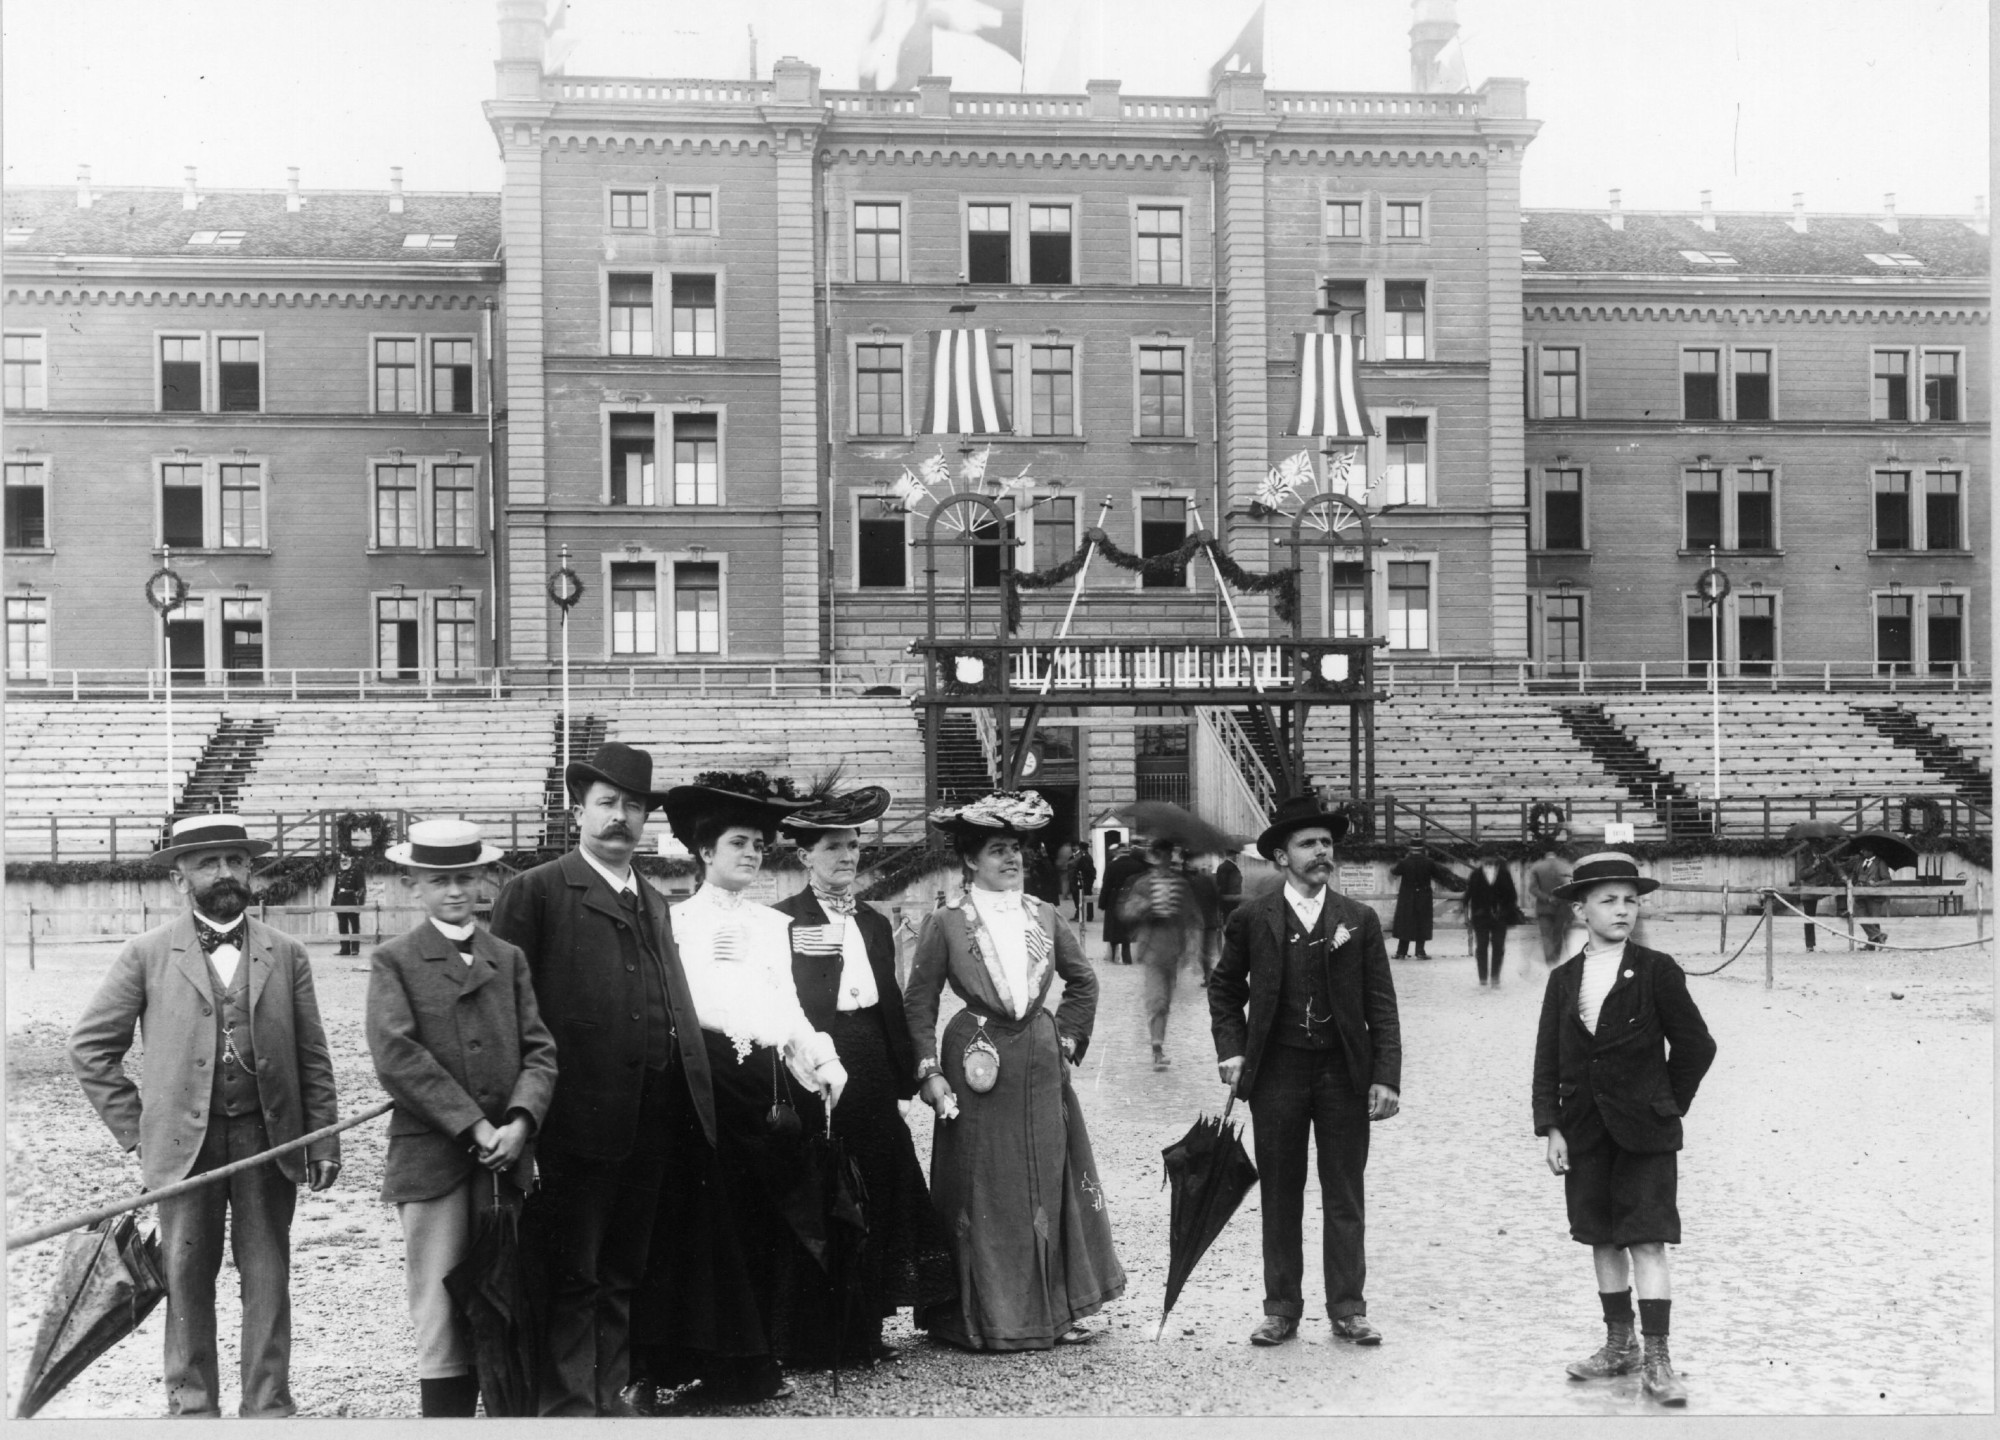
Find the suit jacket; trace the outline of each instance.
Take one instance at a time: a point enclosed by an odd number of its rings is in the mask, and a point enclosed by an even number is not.
[[[937,1058],[937,1025],[943,989],[948,982],[964,1003],[979,1012],[1002,1016],[1009,1014],[981,957],[976,959],[962,911],[973,903],[968,899],[929,914],[919,934],[905,997],[906,1022],[918,1061]],[[1053,1015],[1058,1035],[1072,1041],[1071,1062],[1081,1064],[1091,1040],[1099,983],[1073,932],[1050,904],[1023,896],[1052,942],[1051,967],[1064,984],[1063,996]]]
[[[84,1091],[123,1149],[140,1146],[144,1186],[155,1190],[188,1177],[207,1132],[216,1048],[215,996],[191,915],[185,914],[126,943],[72,1032],[68,1054]],[[338,1122],[338,1108],[332,1065],[306,952],[296,940],[245,916],[242,965],[248,965],[251,1039],[266,1135],[274,1147]],[[310,1162],[339,1160],[338,1137],[329,1137],[276,1160],[279,1171],[296,1184],[306,1182]],[[135,1084],[123,1067],[137,1026],[143,1034],[143,1083]]]
[[[1328,889],[1319,921],[1327,934],[1326,959],[1333,1023],[1354,1089],[1363,1093],[1373,1083],[1400,1090],[1401,1052],[1399,1013],[1379,918],[1372,908]],[[1239,905],[1225,924],[1222,954],[1210,977],[1208,992],[1213,1034],[1219,1060],[1244,1057],[1237,1094],[1250,1096],[1277,1012],[1283,977],[1287,930],[1287,900],[1284,885]],[[1343,924],[1352,932],[1343,945],[1332,945],[1332,935]]]
[[[391,1118],[382,1199],[391,1203],[430,1199],[449,1193],[478,1167],[465,1135],[481,1118],[499,1126],[517,1109],[540,1128],[558,1076],[555,1045],[541,1018],[522,951],[476,926],[470,965],[438,928],[427,920],[373,952],[364,1028],[379,1080],[395,1103]],[[533,1189],[532,1145],[511,1173],[521,1190]]]
[[[541,1146],[589,1159],[618,1160],[630,1153],[637,1128],[645,1048],[646,990],[642,964],[651,963],[610,886],[580,854],[574,851],[509,880],[496,899],[490,924],[494,935],[524,952],[541,1018],[557,1044],[560,1071],[540,1134]],[[664,961],[666,996],[689,1092],[711,1146],[716,1138],[715,1108],[706,1047],[676,947],[664,898],[641,878],[634,877]]]
[[[1683,1142],[1682,1120],[1717,1050],[1677,964],[1666,955],[1628,941],[1618,975],[1601,1006],[1594,1036],[1577,1016],[1582,966],[1578,958],[1563,963],[1547,980],[1537,1040],[1532,1097],[1535,1135],[1573,1126],[1589,1101],[1594,1102],[1610,1136],[1628,1150],[1651,1153],[1679,1150]]]
[[[865,945],[879,1000],[871,1012],[881,1024],[888,1050],[896,1096],[904,1100],[916,1094],[915,1055],[904,1014],[902,991],[896,980],[896,944],[891,922],[871,905],[857,901],[855,917]],[[792,957],[793,976],[800,1005],[816,1031],[829,1030],[838,1006],[838,987],[843,964],[841,955],[806,955],[793,948]],[[772,907],[791,918],[795,926],[817,927],[830,921],[809,887]]]

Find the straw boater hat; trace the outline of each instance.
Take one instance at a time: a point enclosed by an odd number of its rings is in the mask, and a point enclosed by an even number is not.
[[[856,829],[877,819],[886,812],[893,799],[891,791],[881,786],[863,786],[837,795],[830,794],[809,800],[806,807],[782,816],[780,823],[787,832],[812,832],[830,830]]]
[[[1621,852],[1599,852],[1582,858],[1576,863],[1569,881],[1552,892],[1560,899],[1572,901],[1581,900],[1593,886],[1610,881],[1630,882],[1641,896],[1660,888],[1660,881],[1640,875],[1636,860]]]
[[[590,762],[574,761],[565,767],[565,786],[572,801],[580,801],[592,782],[601,781],[643,800],[649,812],[663,805],[664,795],[652,790],[652,757],[648,752],[616,742],[607,742],[601,745]]]
[[[1000,790],[964,804],[939,806],[928,817],[931,824],[957,837],[985,840],[995,838],[1026,839],[1044,829],[1053,819],[1053,808],[1039,792],[1032,790],[1010,791]]]
[[[274,848],[272,843],[250,838],[240,817],[227,813],[207,813],[174,819],[169,843],[159,848],[149,857],[152,862],[170,868],[182,856],[205,850],[221,848],[238,849],[253,857],[267,853]]]
[[[1315,795],[1300,795],[1284,801],[1273,814],[1270,825],[1257,837],[1256,849],[1265,859],[1275,861],[1275,853],[1295,831],[1310,827],[1323,827],[1330,830],[1334,841],[1338,842],[1349,829],[1349,818],[1340,813],[1323,810]]]
[[[409,840],[387,847],[386,856],[390,863],[412,870],[451,871],[479,868],[501,860],[503,851],[484,843],[479,827],[468,821],[441,819],[415,823],[409,828]]]
[[[728,815],[732,821],[764,830],[775,829],[781,820],[815,803],[796,795],[792,782],[784,776],[774,780],[763,771],[740,772],[701,772],[692,783],[672,787],[658,798],[674,837],[690,850],[694,850],[693,832],[704,817],[719,811]]]

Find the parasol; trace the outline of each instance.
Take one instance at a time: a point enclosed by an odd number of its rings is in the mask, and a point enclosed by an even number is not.
[[[1793,823],[1786,829],[1784,838],[1791,841],[1806,840],[1845,839],[1849,834],[1839,822],[1825,819],[1810,819]]]
[[[1136,831],[1155,841],[1172,841],[1193,854],[1231,854],[1243,848],[1240,840],[1180,806],[1166,801],[1142,800],[1123,807],[1117,812],[1125,817]]]
[[[1163,1150],[1167,1183],[1171,1188],[1169,1265],[1159,1334],[1163,1334],[1167,1317],[1197,1263],[1217,1238],[1259,1176],[1241,1141],[1241,1127],[1228,1123],[1236,1099],[1233,1089],[1222,1117],[1201,1116],[1181,1139]]]
[[[1850,843],[1853,848],[1875,856],[1891,871],[1913,868],[1918,864],[1918,854],[1914,847],[1904,838],[1885,831],[1865,831],[1851,837]]]
[[[136,1329],[167,1293],[158,1243],[153,1234],[139,1235],[135,1218],[129,1213],[68,1236],[49,1307],[45,1312],[22,1383],[17,1418],[30,1418],[95,1360]]]
[[[488,1418],[534,1416],[538,1410],[537,1330],[534,1303],[525,1270],[526,1255],[519,1232],[524,1197],[508,1176],[490,1171],[491,1200],[481,1208],[475,1234],[465,1258],[446,1275],[444,1284],[471,1335],[480,1392]]]

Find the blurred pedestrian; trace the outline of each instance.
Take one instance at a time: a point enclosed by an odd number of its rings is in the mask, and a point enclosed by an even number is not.
[[[1193,895],[1202,933],[1198,954],[1202,975],[1201,984],[1206,986],[1220,952],[1221,929],[1224,917],[1218,885],[1213,875],[1199,868],[1190,857],[1183,857],[1182,867]]]
[[[1127,884],[1119,903],[1121,917],[1132,939],[1134,954],[1144,969],[1144,1007],[1151,1044],[1153,1070],[1162,1072],[1171,1064],[1164,1051],[1166,1025],[1180,968],[1190,959],[1198,959],[1205,932],[1195,894],[1183,869],[1184,853],[1172,840],[1155,840],[1147,851],[1148,869]]]
[[[1426,947],[1434,932],[1434,885],[1455,891],[1464,887],[1455,875],[1431,856],[1422,839],[1412,839],[1404,857],[1391,867],[1390,874],[1401,881],[1390,931],[1397,941],[1396,959],[1407,958],[1411,944],[1415,946],[1417,960],[1429,959]]]
[[[1097,869],[1088,843],[1072,846],[1074,852],[1070,880],[1069,893],[1074,905],[1073,917],[1080,926],[1083,920],[1083,907],[1089,897],[1095,893],[1097,881]]]
[[[1217,865],[1213,875],[1218,897],[1220,920],[1225,923],[1230,915],[1243,900],[1243,884],[1241,870],[1233,856],[1224,855]]]
[[[1557,894],[1558,889],[1568,882],[1572,869],[1559,843],[1551,840],[1545,844],[1542,854],[1527,870],[1526,877],[1540,935],[1543,964],[1551,969],[1564,959],[1564,941],[1570,927],[1570,908]]]
[[[1496,990],[1501,984],[1508,929],[1522,921],[1515,886],[1507,863],[1498,850],[1490,846],[1483,849],[1464,884],[1466,916],[1473,932],[1478,981],[1483,988],[1489,984],[1489,956],[1490,960],[1490,985]]]
[[[1853,902],[1854,916],[1859,919],[1867,940],[1862,949],[1873,949],[1883,944],[1887,937],[1883,928],[1862,917],[1879,917],[1887,914],[1887,897],[1856,895]],[[1848,868],[1849,882],[1856,888],[1879,886],[1887,879],[1887,867],[1879,857],[1863,851]]]
[[[1063,884],[1062,870],[1045,845],[1038,841],[1024,847],[1024,861],[1026,869],[1025,893],[1050,905],[1058,905],[1061,899]]]
[[[1127,885],[1147,869],[1147,859],[1137,844],[1125,845],[1118,841],[1107,839],[1107,858],[1099,900],[1108,962],[1130,965],[1133,961],[1130,933],[1119,912],[1119,901]]]

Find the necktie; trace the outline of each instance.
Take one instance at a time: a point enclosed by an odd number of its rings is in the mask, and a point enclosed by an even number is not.
[[[812,894],[828,918],[851,916],[856,912],[856,899],[851,889],[846,891],[836,892],[823,890],[816,886],[812,886]]]
[[[225,985],[231,984],[242,953],[240,944],[243,928],[241,923],[229,931],[218,930],[197,917],[193,917],[198,941]]]
[[[217,929],[195,916],[194,922],[199,942],[205,954],[213,954],[218,947],[226,945],[235,947],[237,943],[236,937],[240,930],[240,925],[228,931]]]

